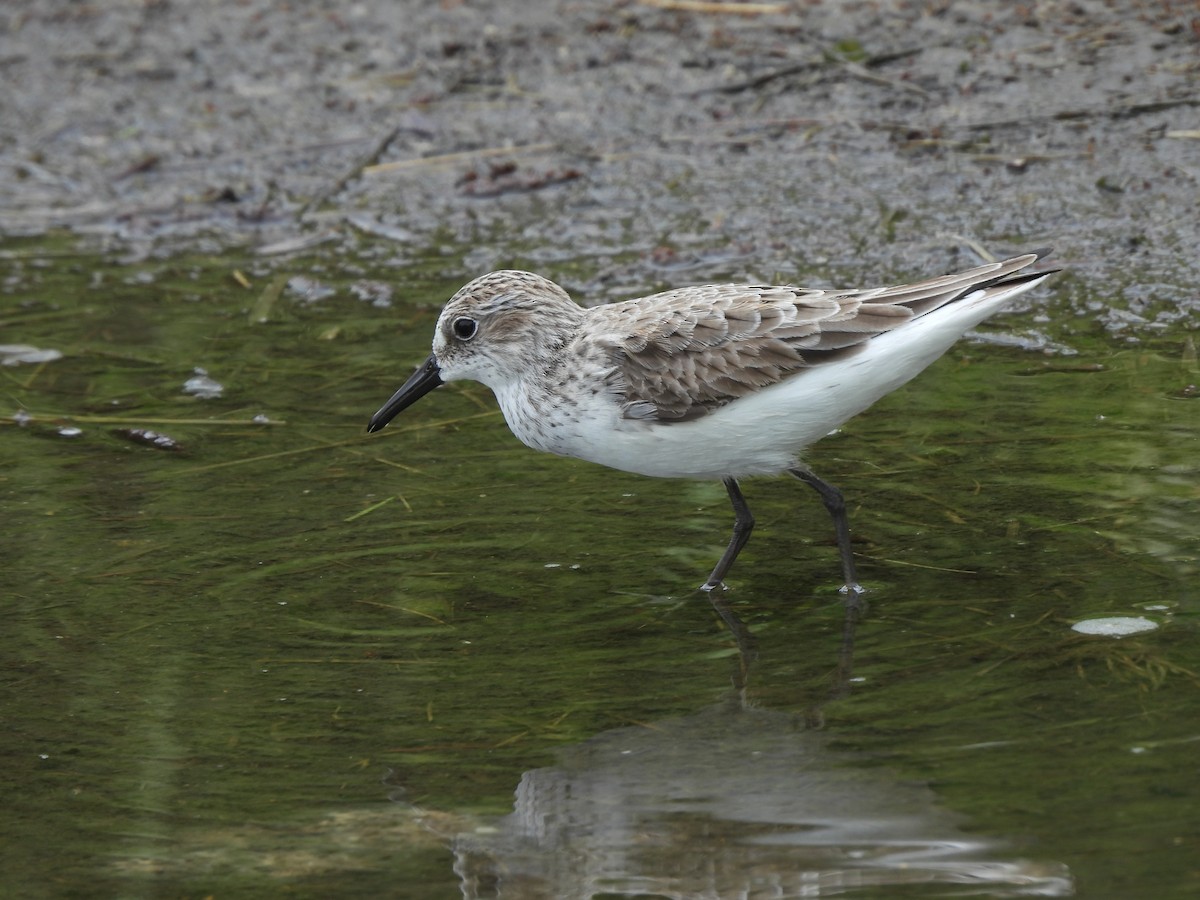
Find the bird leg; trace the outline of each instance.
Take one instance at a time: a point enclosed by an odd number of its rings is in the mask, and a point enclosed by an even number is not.
[[[835,528],[845,581],[841,591],[850,595],[850,603],[866,590],[858,582],[851,544],[849,524],[843,495],[838,488],[824,481],[810,471],[793,467],[787,471],[816,490],[833,520]]]
[[[735,519],[732,537],[725,551],[705,583],[700,590],[711,591],[722,585],[725,576],[749,538],[755,524],[755,520],[735,479],[727,476],[723,481],[729,496],[735,515]]]

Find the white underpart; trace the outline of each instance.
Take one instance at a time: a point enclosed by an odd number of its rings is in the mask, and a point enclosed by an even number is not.
[[[617,404],[602,394],[574,410],[574,416],[550,430],[543,416],[531,406],[518,381],[496,386],[497,397],[512,432],[528,446],[639,474],[660,477],[715,478],[778,474],[799,464],[799,452],[909,380],[941,356],[963,333],[1001,309],[1009,300],[1042,282],[1037,278],[998,292],[996,288],[981,290],[911,321],[898,329],[871,339],[863,350],[844,359],[821,364],[695,420],[673,424],[622,418]]]

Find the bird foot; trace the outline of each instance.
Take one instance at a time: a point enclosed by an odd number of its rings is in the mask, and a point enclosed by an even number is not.
[[[869,606],[865,596],[868,591],[856,582],[851,582],[844,585],[840,588],[840,593],[844,594],[844,602],[847,609],[851,610],[861,615],[865,615]]]

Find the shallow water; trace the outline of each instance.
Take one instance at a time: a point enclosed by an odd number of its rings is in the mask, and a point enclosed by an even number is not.
[[[733,572],[725,599],[758,644],[745,657],[704,596],[694,591],[722,549],[732,517],[720,485],[648,480],[527,451],[509,435],[484,388],[454,385],[432,394],[377,437],[364,434],[366,419],[425,355],[436,310],[464,276],[436,255],[395,269],[329,257],[266,265],[239,258],[192,258],[127,266],[24,243],[0,310],[0,343],[61,350],[63,359],[0,367],[7,419],[0,421],[0,581],[4,605],[4,893],[23,896],[775,897],[780,896],[1181,896],[1196,891],[1200,838],[1197,461],[1196,355],[1181,332],[1119,344],[1044,292],[1042,329],[1079,352],[1052,356],[996,344],[961,343],[927,373],[809,453],[814,469],[846,490],[870,611],[847,629],[829,525],[811,490],[783,479],[745,486],[760,526]],[[1097,616],[1146,616],[1161,628],[1121,639],[1076,635],[1070,625]],[[198,368],[223,389],[205,400],[183,390]],[[383,306],[376,280],[394,286],[393,305]],[[1032,317],[1012,316],[1004,329],[1034,328]]]

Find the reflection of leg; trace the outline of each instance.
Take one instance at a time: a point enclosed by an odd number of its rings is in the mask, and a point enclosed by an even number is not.
[[[787,471],[815,489],[820,496],[834,523],[845,582],[842,591],[850,595],[849,602],[854,603],[854,598],[865,591],[858,582],[851,544],[848,518],[843,496],[839,489],[821,479],[809,470],[794,468]]]
[[[700,586],[702,590],[710,591],[722,585],[724,578],[749,538],[755,523],[754,519],[735,479],[727,476],[724,481],[735,515],[735,519],[732,537],[725,551],[704,585]]]
[[[865,611],[866,601],[861,599],[857,603],[851,602],[845,604],[842,641],[838,654],[838,662],[835,681],[830,694],[830,699],[836,699],[849,694],[852,673],[855,631],[861,614]]]
[[[738,656],[733,677],[734,687],[740,691],[745,689],[751,664],[756,660],[758,655],[757,640],[742,620],[727,604],[718,592],[709,592],[708,597],[713,608],[734,638],[738,651]]]
[[[842,639],[837,656],[837,664],[826,700],[819,703],[807,711],[805,719],[808,727],[816,729],[825,726],[824,706],[828,702],[839,700],[849,695],[851,686],[855,633],[857,625],[866,607],[866,602],[859,594],[844,603]]]

